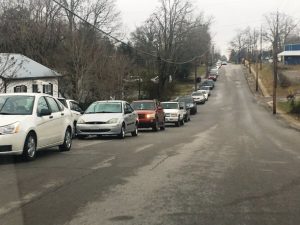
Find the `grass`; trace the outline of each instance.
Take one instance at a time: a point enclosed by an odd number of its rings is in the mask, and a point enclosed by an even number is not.
[[[292,107],[290,103],[291,102],[278,102],[277,105],[279,109],[286,113],[291,113],[292,109]]]
[[[263,67],[261,71],[260,72],[260,77],[269,94],[272,95],[273,89],[273,69],[272,64],[263,64]],[[278,83],[277,92],[277,96],[281,97],[285,97],[292,92],[297,91],[295,90],[300,90],[300,85],[298,84],[293,84],[288,87],[281,87]],[[279,65],[279,70],[299,70],[300,72],[300,66],[289,66],[281,65],[280,67]]]

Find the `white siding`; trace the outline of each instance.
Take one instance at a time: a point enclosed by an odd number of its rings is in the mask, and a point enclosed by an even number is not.
[[[16,80],[9,83],[7,89],[7,93],[14,93],[14,87],[22,85],[25,85],[27,88],[27,92],[30,93],[32,92],[32,86],[33,84],[37,84],[38,86],[38,90],[41,94],[43,91],[43,85],[50,84],[50,83],[53,84],[53,95],[54,97],[58,97],[58,78],[48,78],[48,79],[30,80]],[[0,81],[1,83],[1,78]]]

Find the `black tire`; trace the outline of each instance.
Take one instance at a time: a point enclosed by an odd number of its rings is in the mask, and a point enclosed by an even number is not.
[[[159,129],[158,119],[156,119],[155,123],[152,128],[153,131],[157,132]]]
[[[165,121],[164,119],[163,124],[160,128],[161,131],[165,130]]]
[[[135,129],[132,133],[131,131],[131,135],[134,137],[137,137],[138,135],[138,126],[136,123]]]
[[[72,132],[70,128],[67,128],[66,132],[65,133],[64,140],[63,144],[59,146],[59,150],[62,151],[70,151],[72,144]]]
[[[24,145],[23,150],[22,156],[25,161],[32,161],[36,159],[37,142],[36,139],[35,135],[33,133],[29,133],[26,138],[25,141]]]
[[[176,127],[180,127],[181,125],[180,117],[179,117],[177,122],[175,124]]]
[[[124,139],[125,137],[125,128],[124,124],[121,128],[121,130],[119,134],[118,135],[119,140],[120,139]]]
[[[186,115],[185,119],[184,117],[184,122],[188,122],[188,115]]]

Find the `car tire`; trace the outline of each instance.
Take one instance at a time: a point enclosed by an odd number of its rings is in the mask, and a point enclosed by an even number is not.
[[[156,119],[155,123],[152,128],[153,131],[157,132],[159,129],[158,119]]]
[[[124,124],[121,128],[120,132],[118,136],[119,139],[124,139],[125,137],[125,128]]]
[[[176,127],[180,127],[181,123],[180,117],[179,117],[177,122],[175,124]]]
[[[23,150],[22,156],[25,161],[31,161],[35,160],[36,156],[37,144],[35,135],[33,133],[29,133],[26,138],[25,141],[24,145]]]
[[[59,150],[62,151],[70,151],[72,144],[72,132],[70,128],[67,128],[66,132],[65,133],[64,140],[63,144],[59,146]]]
[[[161,131],[165,130],[165,121],[164,119],[163,124],[160,128]]]
[[[188,122],[188,115],[186,115],[185,119],[184,117],[184,122]]]
[[[131,135],[134,137],[138,136],[138,126],[136,123],[135,129],[132,133],[131,131]]]

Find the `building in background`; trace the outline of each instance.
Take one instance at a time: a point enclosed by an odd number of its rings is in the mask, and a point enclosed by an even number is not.
[[[0,93],[16,93],[20,92],[37,93],[44,93],[49,94],[55,97],[58,97],[58,78],[62,76],[53,70],[50,69],[23,55],[19,54],[0,53]]]
[[[296,44],[286,44],[284,48],[284,51],[278,54],[279,57],[282,57],[282,62],[287,65],[299,65],[300,63],[300,43]]]

